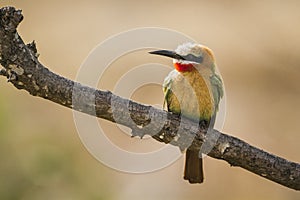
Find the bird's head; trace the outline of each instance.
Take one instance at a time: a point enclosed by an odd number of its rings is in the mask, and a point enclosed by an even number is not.
[[[200,44],[189,43],[185,43],[183,44],[178,46],[175,51],[165,50],[160,50],[148,52],[151,54],[154,54],[173,58],[173,62],[174,66],[177,71],[182,72],[191,71],[198,68],[198,69],[205,68],[214,71],[214,63],[215,61],[214,56],[212,52],[209,48],[205,46]]]

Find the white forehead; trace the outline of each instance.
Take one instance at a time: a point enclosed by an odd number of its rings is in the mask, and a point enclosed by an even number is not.
[[[202,48],[203,46],[199,44],[191,43],[185,43],[183,44],[178,46],[175,51],[177,53],[180,55],[195,54],[193,55],[198,56],[202,54]]]

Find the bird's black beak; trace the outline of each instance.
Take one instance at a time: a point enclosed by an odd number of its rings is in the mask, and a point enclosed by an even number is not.
[[[185,58],[178,54],[174,51],[166,50],[159,50],[155,51],[152,51],[148,53],[153,54],[169,57],[175,59],[182,60],[186,60]]]

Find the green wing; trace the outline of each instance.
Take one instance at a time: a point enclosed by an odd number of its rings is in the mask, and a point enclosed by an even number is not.
[[[221,78],[216,74],[214,74],[210,76],[210,80],[212,89],[211,91],[214,99],[215,105],[215,110],[216,108],[215,112],[217,112],[219,108],[219,104],[220,100],[223,96],[224,94],[223,90],[223,86]]]
[[[171,76],[167,76],[164,80],[163,85],[164,101],[163,108],[168,111],[170,111],[169,107],[170,103],[169,101],[170,97],[172,94],[171,87],[172,81],[170,77]]]
[[[164,109],[168,111],[174,113],[179,114],[181,113],[180,106],[178,100],[174,94],[173,95],[172,88],[173,80],[175,80],[178,74],[174,69],[165,79],[163,83],[164,101]],[[219,104],[220,100],[223,96],[223,92],[222,81],[220,77],[216,74],[212,74],[209,78],[210,78],[211,89],[211,93],[214,99],[214,104],[215,110],[213,115],[211,116],[213,124],[214,124],[214,120],[216,113],[217,112],[219,108]]]
[[[178,72],[175,70],[174,70],[169,73],[169,74],[165,79],[163,84],[164,100],[164,109],[168,111],[173,113],[180,114],[181,110],[180,109],[180,105],[177,98],[176,97],[172,91],[172,86],[173,82],[176,78],[178,76]]]

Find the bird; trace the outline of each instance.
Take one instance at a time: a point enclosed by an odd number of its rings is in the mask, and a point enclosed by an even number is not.
[[[175,50],[159,50],[148,52],[151,54],[173,58],[173,65],[175,69],[170,72],[163,82],[164,102],[164,109],[170,112],[181,115],[187,118],[198,122],[200,126],[207,128],[213,128],[220,101],[223,96],[223,85],[222,80],[216,72],[216,66],[215,57],[211,49],[201,44],[187,42],[180,45]],[[184,173],[184,179],[189,181],[189,183],[203,183],[204,178],[203,173],[202,153],[191,146],[186,148],[186,155]]]

